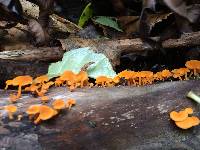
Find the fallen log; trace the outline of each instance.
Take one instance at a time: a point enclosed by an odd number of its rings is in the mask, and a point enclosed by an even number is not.
[[[17,76],[22,75],[30,75],[34,77],[47,73],[49,64],[53,62],[57,61],[61,59],[64,52],[58,48],[40,48],[38,49],[34,48],[36,49],[22,50],[18,50],[6,51],[0,52],[0,86],[3,86],[6,80],[11,79]]]
[[[59,48],[29,48],[21,50],[13,50],[0,52],[0,69],[1,67],[0,75],[1,73],[0,80],[1,82],[5,82],[7,80],[20,75],[28,74],[35,77],[36,76],[47,73],[48,65],[52,62],[56,61],[61,60],[64,51]],[[62,48],[67,51],[77,48],[84,47],[91,47],[95,52],[104,54],[108,57],[112,64],[114,68],[115,67],[120,64],[120,58],[122,53],[134,53],[141,54],[154,49],[141,41],[141,39],[135,39],[113,40],[97,40],[87,39],[73,38],[69,38],[64,40],[60,40],[62,44]],[[184,48],[196,46],[200,45],[200,32],[196,32],[194,33],[185,34],[179,39],[170,39],[166,41],[162,44],[164,48]]]
[[[68,149],[85,149],[89,150],[116,149],[135,149],[143,149],[147,150],[154,149],[191,149],[198,150],[200,146],[200,126],[198,126],[188,130],[182,130],[175,126],[173,122],[169,120],[169,113],[173,110],[180,110],[186,107],[192,107],[194,110],[194,115],[200,117],[200,112],[199,105],[185,97],[188,91],[192,90],[200,94],[200,81],[179,81],[177,82],[169,82],[142,87],[124,87],[104,88],[78,89],[73,92],[69,92],[65,87],[51,89],[47,95],[53,99],[60,98],[66,99],[69,98],[75,98],[77,101],[77,105],[65,113],[62,113],[54,119],[35,126],[25,117],[20,121],[15,120],[11,121],[7,119],[6,114],[3,113],[3,119],[1,120],[0,133],[0,148],[3,149],[29,150],[40,149],[46,149],[50,150],[57,149],[61,150]],[[39,99],[26,94],[24,94],[17,104],[20,109],[19,114],[22,114],[30,104],[40,103]],[[8,94],[14,91],[0,91],[1,95],[0,107],[8,104]]]
[[[126,54],[130,53],[143,54],[149,51],[155,50],[156,47],[152,47],[138,38],[134,39],[113,40],[101,40],[91,39],[71,38],[67,38],[69,39],[60,40],[62,45],[62,48],[67,51],[71,50],[72,49],[83,47],[91,47],[95,52],[100,53],[104,53],[109,59],[114,67],[120,64],[120,58],[121,54],[126,53]],[[195,32],[186,34],[184,34],[178,39],[169,39],[167,40],[162,42],[162,46],[164,49],[183,48],[198,46],[200,45],[200,30],[199,32]]]

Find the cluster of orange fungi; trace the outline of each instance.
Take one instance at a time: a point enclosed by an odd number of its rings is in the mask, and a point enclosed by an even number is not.
[[[29,116],[30,119],[33,120],[34,124],[37,124],[41,122],[42,121],[48,120],[52,118],[58,114],[58,113],[67,108],[70,109],[74,104],[75,106],[76,102],[74,99],[68,99],[66,103],[65,104],[64,100],[60,99],[56,99],[55,102],[54,100],[51,107],[46,105],[32,105],[28,108],[26,112]]]
[[[139,86],[144,85],[151,84],[156,81],[164,81],[170,78],[173,78],[181,80],[188,80],[188,77],[195,76],[199,75],[200,71],[200,61],[196,60],[189,60],[191,61],[187,61],[184,68],[175,69],[171,71],[166,69],[162,71],[155,73],[154,73],[150,71],[144,71],[138,72],[130,71],[126,70],[119,73],[116,77],[112,78],[108,78],[104,76],[101,76],[97,78],[95,82],[97,86],[108,87],[114,86],[119,84],[119,83],[122,78],[126,80],[128,85]]]
[[[19,76],[11,80],[7,80],[5,90],[10,86],[18,86],[18,91],[17,95],[11,94],[10,97],[10,101],[13,103],[17,101],[21,97],[21,93],[24,86],[24,91],[27,91],[39,96],[43,104],[49,101],[51,99],[45,95],[50,87],[54,85],[57,86],[66,86],[71,91],[77,88],[88,87],[94,87],[93,83],[89,83],[89,78],[87,72],[81,70],[77,75],[71,71],[65,71],[62,75],[56,78],[54,82],[49,80],[49,78],[47,75],[43,75],[34,79],[29,76]],[[156,81],[162,81],[166,80],[170,78],[176,78],[180,80],[187,80],[189,76],[195,76],[199,75],[200,71],[200,61],[196,60],[187,61],[184,68],[175,69],[171,71],[167,70],[166,69],[160,72],[154,73],[150,71],[145,71],[137,72],[125,70],[116,75],[114,78],[110,78],[103,76],[96,77],[95,86],[106,87],[110,87],[114,86],[119,85],[121,80],[126,81],[128,85],[140,86],[144,85],[151,84]],[[50,116],[43,118],[45,111],[51,113],[50,118],[54,116],[58,111],[51,110],[48,106],[42,106],[41,109],[43,111],[38,111],[36,114],[39,112],[39,118],[33,122],[40,122],[37,120],[44,120]],[[12,113],[10,113],[8,117],[12,118]],[[71,108],[71,104],[67,107]],[[9,113],[13,111],[8,111]],[[45,108],[49,108],[48,110]]]
[[[33,105],[29,106],[26,112],[29,116],[30,120],[33,120],[34,123],[37,124],[41,122],[42,121],[48,120],[52,118],[58,114],[58,113],[62,111],[60,110],[71,109],[72,106],[76,104],[76,101],[73,99],[68,99],[66,103],[65,102],[65,101],[61,99],[57,99],[52,102],[51,107],[46,105],[39,105],[41,104]],[[3,108],[7,111],[9,118],[10,119],[14,119],[13,114],[17,112],[17,107],[14,105],[8,105]],[[22,115],[18,115],[18,120],[20,121],[23,116]]]
[[[7,80],[5,89],[7,89],[10,85],[19,87],[17,95],[11,95],[10,98],[11,102],[16,102],[16,100],[20,98],[22,89],[22,85],[23,86],[31,85],[27,87],[25,87],[25,91],[28,91],[39,96],[40,96],[42,101],[45,102],[49,100],[49,98],[45,96],[45,94],[51,86],[55,85],[56,86],[64,86],[68,87],[70,91],[72,91],[77,88],[81,88],[86,86],[90,87],[94,86],[92,85],[94,84],[89,82],[89,78],[87,72],[83,71],[81,71],[77,74],[76,74],[71,71],[65,71],[62,75],[55,79],[55,81],[49,81],[49,79],[47,75],[43,75],[33,80],[32,77],[28,76],[19,76],[15,78],[12,80]],[[162,81],[166,80],[170,78],[176,78],[180,80],[187,80],[190,75],[190,78],[193,74],[195,76],[199,75],[200,71],[200,61],[196,60],[189,60],[191,61],[187,61],[185,65],[187,67],[183,68],[175,69],[171,71],[166,69],[162,71],[155,73],[148,71],[135,72],[126,70],[119,73],[113,78],[109,78],[104,76],[101,76],[97,77],[95,82],[96,86],[106,87],[110,87],[115,86],[120,84],[120,79],[124,79],[126,80],[128,85],[140,86],[143,85],[151,84],[156,81]]]
[[[191,108],[187,108],[183,110],[178,112],[174,111],[173,110],[170,114],[170,118],[174,121],[175,121],[176,126],[177,126],[182,129],[188,129],[194,126],[198,126],[200,123],[200,121],[198,117],[192,116],[191,116],[193,113],[193,109]]]

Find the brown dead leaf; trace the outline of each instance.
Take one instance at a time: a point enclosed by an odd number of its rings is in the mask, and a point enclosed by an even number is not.
[[[138,32],[139,30],[139,17],[137,16],[121,16],[123,17],[119,17],[118,20],[121,27],[124,32],[125,32],[126,36],[129,36],[133,34],[134,33]]]

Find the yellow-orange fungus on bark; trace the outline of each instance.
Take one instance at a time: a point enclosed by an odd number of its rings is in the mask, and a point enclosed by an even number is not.
[[[189,60],[191,61],[187,61],[185,65],[188,69],[193,70],[193,73],[196,77],[197,73],[199,73],[200,69],[200,61],[196,60]]]
[[[175,121],[181,121],[185,120],[188,116],[188,113],[185,111],[175,112],[177,111],[172,111],[170,114],[170,118]]]
[[[76,75],[77,79],[77,84],[81,84],[80,85],[81,88],[88,85],[88,80],[89,80],[87,72],[83,71],[81,71]]]
[[[57,114],[57,112],[53,109],[50,107],[45,105],[41,105],[39,108],[39,115],[34,122],[36,124],[37,124],[42,120],[47,120],[51,118]]]
[[[189,114],[191,114],[189,115],[193,114],[193,109],[191,108],[187,108],[183,111],[185,111]]]
[[[49,77],[47,75],[44,75],[40,76],[34,79],[33,82],[35,84],[44,84],[44,83],[49,81]]]
[[[183,121],[178,121],[174,123],[180,128],[183,129],[188,129],[194,126],[196,126],[200,124],[200,122],[199,118],[195,117],[189,117],[187,118]]]
[[[161,74],[164,79],[171,77],[172,77],[173,74],[168,70],[166,70],[166,69],[162,71]]]
[[[34,115],[38,113],[39,113],[40,109],[40,105],[32,105],[30,106],[29,106],[26,112],[28,115]]]
[[[47,96],[42,96],[41,99],[42,102],[44,103],[48,102],[50,98]]]
[[[27,76],[19,76],[15,78],[11,81],[12,80],[7,80],[10,81],[5,83],[7,84],[6,87],[9,85],[16,86],[18,86],[18,92],[16,96],[11,96],[11,102],[15,102],[17,99],[21,97],[22,86],[23,86],[27,85],[32,84],[33,79],[31,78],[33,77]]]
[[[38,90],[39,87],[35,85],[31,84],[33,85],[29,85],[31,86],[25,88],[25,91],[36,92],[34,91]]]
[[[8,113],[9,117],[9,119],[13,119],[13,114],[17,111],[17,107],[14,105],[7,105],[6,107],[5,105],[5,109]]]
[[[72,106],[76,104],[76,100],[72,99],[68,99],[66,103],[66,108],[72,109],[71,108]]]
[[[56,99],[52,104],[53,108],[57,110],[60,110],[65,108],[65,104],[64,100],[60,99]]]
[[[95,82],[97,86],[103,86],[101,87],[111,86],[113,81],[112,78],[109,78],[105,76],[100,76],[98,77],[97,77]]]

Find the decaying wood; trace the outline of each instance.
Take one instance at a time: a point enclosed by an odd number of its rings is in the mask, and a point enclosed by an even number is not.
[[[182,48],[186,47],[184,48],[195,46],[199,46],[200,44],[200,30],[199,32],[187,33],[184,34],[180,37],[182,38],[176,39],[171,39],[167,40],[162,43],[163,48]]]
[[[170,82],[154,85],[142,87],[125,87],[103,88],[81,89],[77,89],[73,92],[69,92],[65,87],[51,89],[47,95],[53,99],[62,98],[66,100],[68,98],[75,98],[78,104],[69,111],[64,111],[54,119],[43,123],[37,126],[33,125],[28,119],[28,117],[23,117],[22,121],[9,121],[6,114],[1,111],[3,115],[0,128],[0,149],[10,149],[23,150],[27,149],[31,150],[38,149],[46,149],[50,150],[57,149],[61,150],[68,149],[75,149],[100,150],[104,149],[108,150],[112,149],[121,150],[138,150],[143,149],[147,150],[156,149],[191,149],[198,150],[200,146],[200,126],[198,126],[188,130],[182,130],[175,126],[173,122],[169,120],[169,113],[173,110],[180,110],[186,107],[192,107],[194,110],[194,115],[200,117],[200,110],[197,104],[186,97],[187,92],[192,90],[199,94],[200,88],[200,81],[181,81],[177,82]],[[17,114],[22,114],[30,104],[40,103],[39,99],[23,93],[23,96],[16,105],[21,109]],[[8,104],[8,94],[14,92],[9,90],[6,94],[5,91],[0,91],[1,97],[0,107]]]
[[[0,59],[3,60],[7,60],[24,61],[55,61],[61,58],[62,58],[63,52],[60,48],[56,47],[52,48],[45,47],[47,48],[38,48],[23,50],[18,50],[6,51],[0,52]]]
[[[61,60],[64,51],[57,48],[26,48],[28,49],[7,51],[0,52],[0,64],[1,72],[0,80],[3,82],[19,75],[29,74],[30,75],[35,76],[47,73],[48,66],[51,62]],[[60,40],[62,44],[63,49],[67,51],[75,48],[86,47],[90,47],[96,52],[100,53],[104,53],[109,59],[114,67],[120,64],[120,57],[122,53],[134,53],[141,54],[147,52],[145,51],[154,50],[150,46],[144,43],[139,39],[135,39],[113,40],[95,40],[87,39],[73,38],[69,38],[64,40]],[[190,47],[200,45],[200,32],[194,32],[196,33],[185,34],[179,39],[170,39],[166,41],[162,44],[164,48],[173,48]],[[5,46],[5,41],[4,44]]]
[[[67,38],[69,39],[60,40],[62,44],[63,50],[64,48],[67,52],[68,51],[72,49],[83,47],[90,47],[96,52],[100,53],[104,53],[109,59],[114,67],[120,64],[120,57],[122,53],[137,53],[141,54],[151,50],[155,49],[149,45],[138,38],[137,39],[133,39],[113,40],[99,40],[91,39],[71,38]],[[170,39],[163,42],[162,45],[163,48],[180,48],[198,46],[200,45],[200,30],[199,32],[195,32],[182,35],[180,39]]]
[[[37,48],[39,49],[20,50],[6,51],[0,52],[0,81],[1,81],[0,85],[4,84],[6,80],[11,79],[17,76],[22,75],[30,75],[34,77],[47,73],[49,64],[53,62],[57,61],[61,59],[63,54],[63,51],[58,48]]]
[[[142,40],[138,39],[134,39],[116,40],[100,40],[90,39],[72,38],[67,38],[69,39],[60,40],[62,45],[62,48],[67,51],[78,48],[83,47],[91,47],[91,49],[98,53],[102,53],[106,55],[109,59],[114,67],[120,64],[120,59],[121,53],[125,52],[128,53],[140,53],[144,52],[148,50],[152,50],[153,49],[149,46],[143,43]]]

